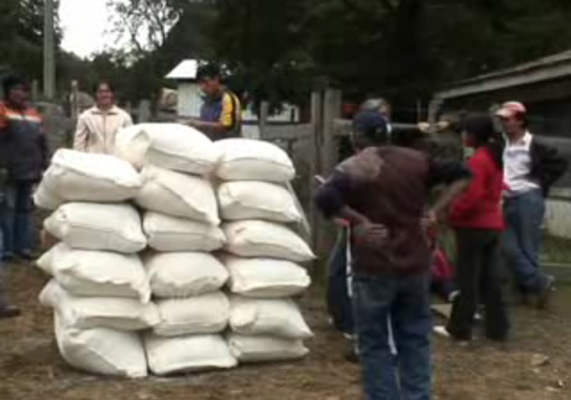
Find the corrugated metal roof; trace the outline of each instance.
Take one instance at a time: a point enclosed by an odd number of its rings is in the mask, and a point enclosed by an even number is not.
[[[520,74],[532,71],[538,69],[563,63],[567,63],[571,61],[571,49],[565,51],[547,56],[528,62],[516,65],[517,66],[502,69],[494,71],[454,83],[448,86],[451,88],[482,81],[485,81],[489,79],[501,77],[509,75]]]
[[[166,79],[181,80],[195,80],[197,77],[197,73],[199,65],[199,61],[194,59],[188,59],[182,61],[179,65],[174,68],[170,73],[166,75]]]

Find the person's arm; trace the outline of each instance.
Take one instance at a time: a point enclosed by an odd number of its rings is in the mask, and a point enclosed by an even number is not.
[[[464,193],[455,200],[450,210],[450,214],[452,218],[461,218],[471,213],[480,206],[481,202],[486,197],[486,184],[489,179],[489,173],[487,165],[483,163],[483,160],[472,158],[468,164],[473,175],[472,181]]]
[[[543,162],[544,163],[543,167],[544,173],[542,178],[545,180],[544,185],[548,188],[550,187],[564,175],[567,170],[569,166],[569,161],[565,158],[559,155],[557,149],[550,147],[545,147],[545,156]]]
[[[237,108],[239,108],[237,101],[231,93],[227,93],[223,96],[222,103],[222,110],[219,121],[213,122],[209,122],[196,119],[188,119],[187,124],[200,130],[215,135],[221,135],[234,128],[237,123],[239,123],[236,116],[237,112]]]
[[[6,115],[6,111],[4,107],[0,107],[0,144],[1,146],[3,141],[4,142],[8,140],[9,130],[9,121]]]
[[[80,116],[77,123],[76,131],[74,136],[73,149],[80,151],[87,151],[87,145],[89,132],[87,124],[84,116]]]
[[[342,172],[336,171],[326,182],[321,185],[317,192],[315,200],[318,208],[320,209],[326,218],[339,218],[348,222],[353,228],[354,238],[362,242],[368,242],[372,244],[378,244],[387,237],[388,231],[384,225],[372,223],[367,217],[350,207],[346,201],[346,195],[351,189],[351,183],[348,177]]]
[[[433,222],[443,219],[450,204],[453,200],[466,191],[470,184],[472,179],[472,173],[468,167],[462,162],[447,162],[431,160],[428,181],[429,187],[434,187],[443,184],[448,186],[441,194],[436,201],[429,212],[429,219]]]
[[[49,159],[50,157],[49,152],[49,148],[47,136],[47,132],[43,118],[42,117],[40,124],[41,124],[40,128],[41,132],[38,138],[38,142],[41,153],[43,170],[47,169],[49,165]]]

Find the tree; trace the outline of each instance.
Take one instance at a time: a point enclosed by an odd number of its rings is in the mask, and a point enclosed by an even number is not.
[[[159,49],[166,41],[171,28],[177,23],[183,11],[184,6],[186,2],[182,0],[107,0],[107,6],[112,12],[113,30],[119,38],[126,39],[133,52],[139,56]]]
[[[31,79],[38,79],[42,76],[43,38],[43,0],[1,0],[0,5],[0,46],[1,57],[0,66],[5,72],[15,72]],[[57,44],[60,42],[61,32],[57,28],[56,33]],[[56,8],[60,1],[55,1]]]

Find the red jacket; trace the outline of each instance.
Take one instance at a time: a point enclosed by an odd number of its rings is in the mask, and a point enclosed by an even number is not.
[[[494,161],[488,149],[483,147],[478,149],[468,162],[468,164],[473,174],[473,179],[467,191],[454,201],[450,209],[450,225],[457,228],[477,228],[486,229],[503,230],[504,226],[503,214],[501,200],[504,186],[503,179],[503,170]]]

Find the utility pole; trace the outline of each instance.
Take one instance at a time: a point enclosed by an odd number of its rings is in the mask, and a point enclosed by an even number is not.
[[[44,96],[48,99],[53,99],[55,96],[55,44],[54,37],[55,35],[54,0],[44,0],[44,75],[43,79],[44,87]]]

